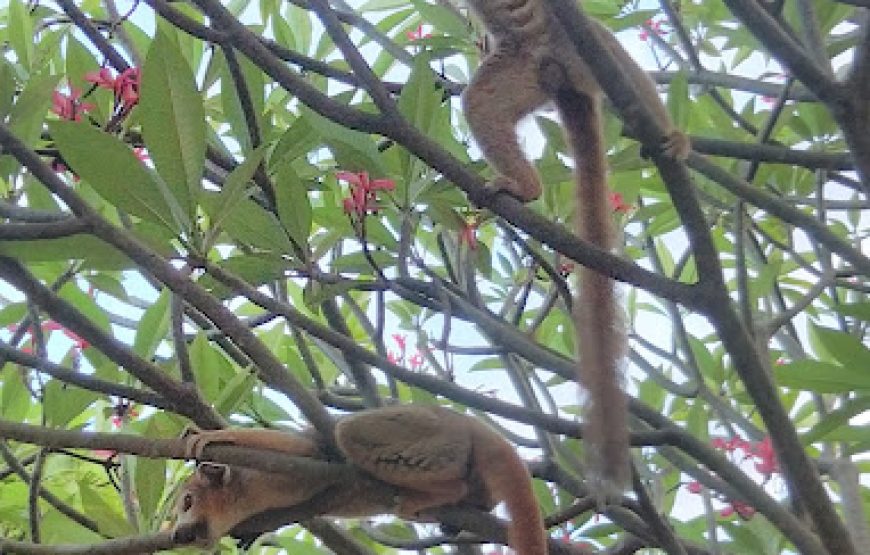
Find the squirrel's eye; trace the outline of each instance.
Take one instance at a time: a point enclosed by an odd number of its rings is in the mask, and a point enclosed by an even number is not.
[[[182,500],[182,506],[181,508],[182,512],[187,512],[192,508],[193,504],[193,497],[190,493],[186,493]]]

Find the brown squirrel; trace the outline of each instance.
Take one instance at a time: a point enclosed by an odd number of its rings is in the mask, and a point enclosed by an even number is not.
[[[576,231],[580,237],[607,251],[614,249],[614,231],[606,181],[606,149],[603,141],[601,103],[602,93],[592,73],[578,53],[559,21],[555,20],[544,0],[468,0],[468,4],[483,23],[495,44],[474,75],[463,96],[463,109],[470,129],[485,157],[498,173],[491,185],[529,203],[541,194],[541,179],[520,148],[515,127],[520,119],[548,102],[554,102],[569,140],[576,167]],[[627,421],[627,400],[621,386],[621,365],[627,347],[613,279],[584,267],[579,270],[580,287],[573,314],[580,354],[577,379],[586,392],[584,440],[587,450],[588,474],[600,500],[612,499],[630,484],[630,460]],[[596,23],[595,34],[620,64],[613,70],[625,73],[660,124],[669,131],[662,144],[662,154],[684,159],[691,149],[687,136],[675,129],[648,75],[631,58],[608,29]]]
[[[365,516],[388,513],[412,520],[425,519],[425,511],[447,505],[459,504],[489,510],[501,501],[505,501],[511,520],[508,531],[509,544],[520,555],[543,555],[547,552],[545,528],[526,467],[508,442],[479,420],[443,407],[408,405],[369,409],[341,418],[335,428],[336,443],[347,463],[359,471],[359,477],[349,487],[333,488],[335,484],[322,476],[304,476],[274,473],[210,463],[200,463],[195,472],[181,487],[175,509],[173,536],[177,542],[208,546],[250,518],[270,510],[308,504],[331,516]],[[328,459],[322,439],[314,430],[299,434],[270,430],[231,429],[198,432],[188,438],[188,455],[197,459],[208,444],[221,443],[272,450],[297,456]]]

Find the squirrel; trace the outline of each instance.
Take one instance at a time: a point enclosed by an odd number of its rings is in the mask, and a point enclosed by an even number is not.
[[[335,427],[335,442],[346,462],[359,476],[338,488],[330,478],[275,473],[204,462],[199,464],[191,477],[181,486],[175,508],[175,523],[171,534],[175,541],[209,547],[254,516],[275,509],[304,505],[313,507],[317,514],[341,517],[354,517],[390,513],[409,520],[423,520],[426,510],[457,504],[491,511],[499,501],[504,501],[511,519],[508,530],[508,542],[518,555],[546,555],[546,529],[531,486],[530,474],[508,441],[479,420],[443,407],[426,405],[399,405],[365,410],[340,418]],[[271,450],[302,457],[329,460],[323,439],[311,428],[300,434],[273,430],[231,429],[196,432],[186,440],[189,458],[200,458],[206,445],[220,443]]]
[[[484,25],[495,44],[473,76],[461,99],[468,126],[486,160],[498,172],[490,186],[508,193],[525,203],[536,199],[543,189],[537,171],[521,150],[515,128],[520,119],[548,102],[555,103],[575,161],[576,193],[576,234],[606,251],[614,249],[615,235],[608,198],[606,152],[603,137],[601,103],[603,93],[589,68],[577,52],[561,23],[555,19],[544,0],[467,0],[468,5]],[[584,442],[587,454],[587,474],[598,499],[602,501],[615,498],[630,485],[631,476],[628,434],[627,398],[621,386],[626,340],[613,279],[582,266],[579,271],[579,292],[572,311],[580,354],[577,377],[586,394],[584,410]],[[691,149],[688,137],[674,127],[650,77],[632,59],[609,30],[595,22],[595,35],[610,51],[619,64],[614,70],[625,73],[662,127],[669,130],[661,145],[661,154],[685,160]]]

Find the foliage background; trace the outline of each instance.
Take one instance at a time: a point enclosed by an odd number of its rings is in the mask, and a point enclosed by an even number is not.
[[[340,0],[147,2],[12,2],[0,10],[0,217],[1,326],[0,426],[0,550],[18,553],[135,553],[172,547],[160,530],[185,467],[176,437],[185,425],[326,426],[327,414],[386,402],[446,403],[489,418],[532,458],[538,498],[551,526],[552,552],[782,553],[837,554],[868,552],[867,489],[860,481],[870,440],[865,423],[870,383],[867,223],[870,164],[867,5],[864,1],[583,2],[582,9],[628,39],[636,58],[652,63],[675,123],[692,137],[694,152],[686,163],[641,157],[641,142],[653,147],[661,136],[583,33],[585,19],[553,0],[612,102],[606,125],[614,214],[625,234],[619,256],[596,250],[570,234],[572,176],[559,126],[545,111],[532,122],[542,134],[538,165],[547,188],[542,199],[528,206],[485,192],[487,169],[472,146],[455,101],[479,59],[480,32],[451,2],[375,0],[351,7]],[[574,263],[589,265],[625,282],[635,455],[640,479],[632,496],[598,516],[578,472],[582,447],[573,386],[570,277]],[[447,551],[450,536],[388,519],[372,523],[316,521],[264,538],[252,551],[371,553],[398,549]],[[481,541],[503,541],[503,525],[447,510],[442,520],[470,527]],[[626,116],[638,141],[621,135]]]

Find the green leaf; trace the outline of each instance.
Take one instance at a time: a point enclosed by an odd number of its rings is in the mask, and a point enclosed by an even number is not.
[[[69,282],[60,289],[60,297],[68,302],[81,312],[95,325],[107,333],[111,330],[109,319],[105,311],[96,303],[95,299],[90,296],[79,288],[79,284],[75,282]]]
[[[236,370],[223,354],[213,346],[204,332],[199,332],[191,343],[189,349],[189,354],[197,385],[203,396],[207,401],[212,401],[218,397],[224,384],[235,376]]]
[[[74,36],[69,36],[65,45],[67,51],[66,60],[66,77],[71,88],[87,91],[93,84],[85,80],[85,77],[88,72],[97,71],[99,64],[91,51]],[[87,102],[94,102],[96,93],[100,90],[96,88],[87,98]],[[105,97],[107,101],[114,94],[105,89]]]
[[[833,307],[836,311],[844,315],[856,318],[865,321],[870,321],[870,302],[856,302],[852,303],[846,303],[838,304]]]
[[[306,185],[299,177],[290,164],[284,164],[275,177],[275,190],[278,214],[281,221],[294,243],[306,252],[312,224],[312,209]]]
[[[269,160],[269,167],[271,171],[306,155],[318,146],[321,140],[315,128],[313,128],[310,119],[302,116],[294,120],[281,137],[273,150]]]
[[[439,31],[457,37],[464,37],[468,35],[469,28],[467,20],[458,16],[459,12],[453,9],[449,9],[441,5],[427,3],[421,0],[413,0],[413,5],[426,22],[430,23]]]
[[[16,93],[17,84],[15,79],[14,70],[11,64],[3,58],[0,58],[0,121],[6,121],[6,117],[12,108]],[[43,114],[44,110],[38,113]]]
[[[50,131],[64,159],[81,178],[86,181],[107,201],[123,211],[151,222],[161,224],[176,233],[180,228],[174,220],[172,211],[161,189],[161,185],[133,154],[129,147],[115,138],[88,124],[66,121],[49,122]]]
[[[271,539],[271,541],[278,546],[285,549],[287,553],[292,553],[295,555],[326,555],[330,552],[311,543],[292,538],[278,536]]]
[[[222,65],[221,79],[223,86],[223,90],[220,96],[224,116],[231,129],[230,136],[237,140],[243,151],[253,149],[249,125],[238,94],[237,86],[224,60]],[[244,56],[237,56],[237,60],[252,107],[254,116],[260,129],[264,128],[261,116],[264,110],[264,103],[263,98],[265,85],[263,72],[255,66]]]
[[[166,336],[170,326],[171,316],[171,293],[168,289],[164,289],[156,300],[147,308],[142,316],[134,338],[133,349],[135,353],[146,360],[150,360],[154,355],[161,342]]]
[[[687,129],[689,122],[690,112],[692,105],[689,96],[688,78],[685,71],[678,71],[668,87],[667,107],[675,126],[680,129]]]
[[[221,268],[230,272],[243,279],[248,283],[255,287],[274,281],[283,277],[287,269],[292,266],[285,260],[279,256],[264,254],[254,254],[250,255],[239,255],[230,257],[220,262]],[[199,283],[217,297],[222,299],[235,293],[209,275],[205,275]]]
[[[243,244],[274,253],[293,254],[292,246],[287,235],[273,213],[266,210],[256,203],[249,199],[243,199],[229,208],[223,218],[223,229],[234,239]],[[211,193],[205,193],[202,198],[202,204],[209,216],[214,217],[220,206],[218,195]]]
[[[134,534],[135,532],[132,527],[118,510],[114,507],[108,504],[103,496],[96,491],[87,483],[80,481],[78,485],[82,501],[82,506],[87,508],[87,515],[97,521],[100,532],[106,534],[110,537],[121,537]]]
[[[870,410],[870,397],[864,396],[847,400],[842,406],[824,416],[820,421],[800,438],[805,445],[809,445],[822,439],[827,439],[826,436],[833,431],[842,426],[847,425],[851,418],[864,413]]]
[[[86,266],[93,269],[117,270],[133,268],[134,264],[130,259],[114,247],[95,237],[88,235],[80,234],[72,236],[49,239],[18,241],[0,241],[0,254],[12,257],[24,262],[84,261]]]
[[[344,127],[303,106],[301,111],[304,117],[308,119],[311,126],[317,131],[332,153],[339,168],[348,171],[368,171],[372,178],[379,178],[387,174],[382,162],[382,156],[378,149],[376,144],[370,135]]]
[[[134,481],[136,493],[143,520],[147,522],[152,520],[159,505],[166,482],[166,459],[153,459],[142,457],[137,457],[134,462]]]
[[[249,397],[254,387],[257,383],[256,372],[249,370],[242,370],[237,372],[229,381],[222,386],[219,394],[214,402],[214,406],[217,411],[224,416],[228,416],[234,413],[240,405],[243,400]]]
[[[142,87],[138,113],[142,126],[143,137],[149,153],[158,172],[172,193],[188,223],[193,217],[194,200],[200,189],[206,150],[206,119],[202,96],[198,90],[190,67],[172,40],[163,33],[158,33],[149,50],[142,72]]]
[[[31,145],[39,138],[46,112],[51,105],[52,99],[52,93],[57,85],[60,77],[56,75],[46,74],[32,77],[18,96],[9,113],[9,130],[18,138],[27,145]]]
[[[0,416],[7,420],[15,422],[22,422],[26,417],[32,404],[32,398],[24,381],[30,374],[16,365],[6,364],[0,375],[2,382],[2,389],[0,389]]]
[[[265,144],[249,154],[244,162],[240,164],[227,175],[223,187],[218,195],[218,201],[210,213],[212,220],[212,227],[221,228],[225,220],[237,206],[241,202],[249,198],[252,191],[250,187],[252,178],[263,158],[266,148]]]
[[[802,360],[783,365],[775,366],[774,371],[777,383],[782,386],[822,393],[847,393],[857,390],[870,389],[870,374],[863,369],[846,368],[835,364],[812,360]]]
[[[6,28],[8,40],[20,64],[25,68],[29,70],[33,61],[34,38],[33,27],[33,23],[27,7],[21,0],[11,0],[8,12],[8,24]]]
[[[103,395],[79,387],[69,386],[58,380],[51,380],[45,385],[44,402],[44,409],[47,424],[54,427],[64,427],[72,420],[78,416],[89,406]]]
[[[870,368],[870,349],[854,336],[848,333],[818,326],[811,325],[811,334],[817,341],[819,346],[833,359],[845,366],[856,368]]]
[[[423,133],[429,132],[435,110],[441,105],[443,97],[443,91],[436,85],[430,65],[430,61],[428,55],[417,55],[415,59],[414,66],[410,77],[402,89],[398,104],[400,112]]]

